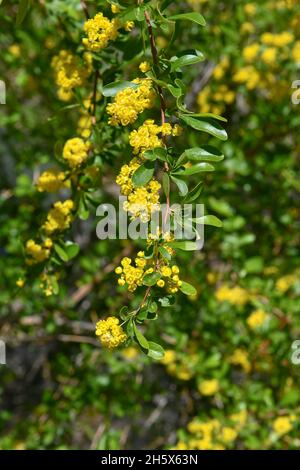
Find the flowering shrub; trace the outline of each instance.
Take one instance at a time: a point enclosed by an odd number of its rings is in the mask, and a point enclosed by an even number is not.
[[[1,188],[1,246],[0,337],[7,345],[8,366],[0,366],[2,400],[0,448],[81,448],[272,449],[299,448],[299,366],[292,360],[293,342],[299,338],[299,255],[298,108],[292,103],[293,83],[299,76],[299,4],[290,0],[252,2],[189,0],[185,2],[155,1],[52,1],[38,2],[1,2],[3,17],[0,38],[5,47],[0,75],[7,85],[6,105],[0,107],[2,171]],[[149,222],[165,205],[171,224],[141,239],[99,240],[96,236],[97,206],[114,203],[122,195],[122,207],[132,223]],[[203,250],[196,250],[195,241],[175,239],[177,213],[172,204],[205,203],[202,224],[207,225]]]

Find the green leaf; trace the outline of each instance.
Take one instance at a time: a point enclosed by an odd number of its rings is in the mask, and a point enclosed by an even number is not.
[[[176,57],[171,59],[171,72],[173,72],[181,68],[182,67],[192,65],[205,60],[205,59],[204,55],[200,52],[196,50],[194,54],[187,54],[177,58]]]
[[[145,185],[152,179],[154,172],[154,165],[150,162],[146,162],[137,169],[134,173],[132,177],[132,181],[135,187],[140,187]]]
[[[116,95],[119,92],[127,88],[137,88],[138,84],[132,82],[126,81],[117,81],[106,85],[102,88],[102,92],[103,96],[108,97],[112,97]]]
[[[167,150],[163,148],[159,147],[151,150],[149,150],[143,153],[143,157],[147,160],[152,161],[154,161],[158,159],[162,161],[165,161],[167,156]]]
[[[165,353],[164,349],[158,344],[154,342],[150,341],[148,343],[149,348],[148,352],[148,356],[155,360],[160,360],[164,357]]]
[[[198,249],[197,244],[196,242],[192,241],[172,241],[174,242],[169,242],[168,245],[169,246],[175,249],[179,249],[185,251],[194,251]]]
[[[204,185],[202,181],[194,187],[192,191],[188,194],[187,195],[184,201],[184,203],[190,203],[198,199],[202,192],[203,188]]]
[[[136,325],[135,323],[133,324],[134,332],[135,336],[138,342],[143,349],[148,350],[149,348],[149,344],[147,340],[144,336],[140,331]]]
[[[205,119],[206,118],[210,118],[218,120],[223,122],[227,122],[228,121],[225,117],[212,113],[190,113],[189,115],[192,117],[198,118],[197,117]]]
[[[168,85],[168,89],[172,95],[176,98],[178,98],[183,95],[183,93],[181,89],[182,88],[178,88],[170,84]]]
[[[182,180],[172,175],[170,177],[172,181],[176,184],[179,190],[179,194],[182,196],[186,196],[186,195],[188,192],[188,187],[185,181]]]
[[[222,161],[224,158],[224,156],[219,150],[212,146],[206,145],[208,146],[203,146],[202,148],[196,147],[189,149],[186,150],[182,155],[183,159],[187,158],[185,159],[192,161],[199,161],[218,162]]]
[[[167,261],[171,260],[171,255],[165,248],[161,246],[161,247],[158,248],[158,250],[164,259],[169,260]]]
[[[164,192],[167,198],[169,196],[170,192],[170,178],[168,173],[164,172],[163,177],[163,182],[162,180]]]
[[[158,302],[162,305],[160,306],[164,308],[171,307],[175,302],[175,296],[170,295],[168,296],[160,297],[158,300]]]
[[[154,286],[161,277],[161,274],[159,273],[150,273],[146,275],[145,275],[143,279],[143,284],[147,286]]]
[[[67,241],[64,246],[65,252],[67,253],[68,257],[69,260],[74,258],[75,257],[76,257],[80,250],[80,248],[78,244],[70,241]]]
[[[20,26],[22,22],[23,22],[25,18],[29,7],[30,1],[31,0],[20,0],[17,14],[16,23],[17,26]]]
[[[208,172],[213,171],[215,170],[213,166],[211,164],[204,162],[200,163],[199,163],[187,168],[180,170],[177,171],[173,174],[180,176],[189,176],[202,172]]]
[[[181,285],[180,289],[184,294],[189,296],[193,296],[197,295],[197,291],[194,286],[186,282],[182,281],[182,285]]]
[[[62,261],[67,262],[69,259],[68,255],[64,249],[59,245],[58,244],[54,244],[54,248],[59,257]]]
[[[205,215],[205,216],[193,219],[193,221],[199,224],[204,225],[208,225],[220,228],[220,227],[224,226],[223,225],[222,221],[215,216],[213,215]]]
[[[204,18],[200,13],[196,12],[190,12],[192,13],[187,13],[179,14],[168,17],[169,20],[188,20],[196,23],[202,26],[206,26],[206,22]]]
[[[186,114],[180,114],[180,119],[182,119],[186,124],[195,129],[201,131],[205,132],[221,140],[225,141],[228,137],[226,132],[222,126],[218,123],[217,122],[213,122],[213,120],[204,120],[200,118],[195,118],[190,116]]]

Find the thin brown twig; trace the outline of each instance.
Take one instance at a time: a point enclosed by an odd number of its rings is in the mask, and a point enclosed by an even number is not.
[[[89,15],[87,6],[85,1],[83,0],[80,1],[82,9],[86,17],[86,19],[89,19]]]
[[[151,51],[153,60],[154,67],[156,72],[159,70],[159,60],[158,53],[151,23],[151,19],[148,10],[144,13],[147,25],[149,35]],[[159,96],[160,102],[161,122],[163,126],[166,122],[166,103],[162,87],[158,84],[156,84]],[[170,195],[166,193],[166,198],[167,208],[165,216],[165,225],[170,211]],[[169,165],[165,160],[164,165],[164,169],[167,174],[169,171]],[[162,138],[166,147],[166,137],[163,133]]]

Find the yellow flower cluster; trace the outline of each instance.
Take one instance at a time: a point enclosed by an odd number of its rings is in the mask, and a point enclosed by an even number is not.
[[[249,373],[251,369],[251,364],[248,357],[248,353],[244,350],[239,348],[234,351],[234,353],[230,356],[229,361],[231,364],[241,366],[245,373]]]
[[[134,188],[132,181],[132,174],[139,168],[140,164],[138,160],[135,158],[127,165],[123,165],[119,174],[116,179],[116,183],[121,187],[121,193],[127,197],[127,201],[125,201],[123,206],[124,210],[130,213],[134,219],[141,217],[141,220],[145,222],[149,221],[153,212],[159,210],[159,192],[162,186],[153,178],[146,186],[142,187]]]
[[[284,32],[276,34],[271,33],[267,32],[262,34],[260,38],[262,43],[269,46],[282,47],[288,46],[290,44],[294,41],[294,35],[288,31],[284,31]]]
[[[154,273],[153,260],[148,267],[144,252],[140,251],[135,259],[133,264],[131,259],[127,257],[123,258],[121,262],[121,266],[118,266],[115,271],[120,277],[117,282],[121,286],[128,285],[128,290],[133,293],[137,288],[137,287],[142,285],[144,276],[148,274]],[[160,274],[162,278],[157,281],[157,286],[161,288],[165,287],[169,293],[175,294],[182,284],[182,282],[179,277],[179,270],[178,266],[173,266],[171,267],[165,264],[160,264],[156,270]]]
[[[66,176],[66,174],[55,169],[51,169],[53,170],[48,170],[42,173],[38,179],[36,186],[38,190],[38,191],[43,192],[43,191],[50,192],[55,192],[67,185]]]
[[[89,54],[84,54],[84,63],[81,63],[80,58],[63,49],[58,55],[53,57],[51,64],[55,73],[55,80],[58,87],[58,96],[63,101],[69,101],[72,96],[72,90],[75,88],[83,85],[85,80],[90,74],[92,70],[92,56]]]
[[[47,234],[51,234],[56,231],[61,231],[67,229],[70,225],[72,218],[71,212],[74,206],[73,200],[67,200],[63,202],[59,201],[55,203],[52,209],[48,213],[46,222],[44,223],[43,228]]]
[[[250,329],[254,330],[261,327],[265,322],[268,317],[268,316],[265,311],[261,309],[257,309],[251,313],[247,320],[247,323]]]
[[[211,112],[215,114],[220,115],[225,111],[227,105],[233,104],[236,95],[234,91],[230,89],[227,85],[220,85],[215,92],[210,88],[212,87],[207,86],[200,92],[197,98],[197,103],[201,112],[206,113]]]
[[[273,428],[276,433],[280,436],[281,436],[290,432],[293,428],[293,421],[295,421],[295,416],[291,415],[289,416],[283,416],[276,418],[274,422],[273,423]]]
[[[157,282],[157,286],[161,288],[165,287],[166,288],[168,293],[174,294],[178,292],[179,289],[182,285],[182,281],[180,280],[179,273],[180,272],[179,267],[175,265],[171,267],[165,264],[159,266],[159,271],[163,279],[158,280]]]
[[[129,142],[133,149],[134,154],[141,154],[145,151],[159,147],[163,146],[162,140],[158,136],[159,134],[168,135],[178,136],[181,132],[181,128],[176,124],[173,128],[170,123],[166,123],[160,126],[155,124],[154,120],[148,118],[138,129],[131,132],[129,138]]]
[[[25,248],[25,252],[28,257],[26,261],[28,265],[31,265],[39,263],[45,261],[50,255],[51,249],[53,244],[52,239],[48,238],[42,243],[44,244],[39,244],[35,242],[35,241],[31,239],[27,241]]]
[[[297,274],[292,273],[294,274],[290,274],[283,276],[276,281],[276,290],[283,294],[289,290],[296,282],[299,278],[299,276],[297,276]]]
[[[50,275],[49,277],[46,273],[42,273],[40,277],[40,283],[39,287],[43,290],[44,294],[48,297],[52,295],[53,293],[53,285]]]
[[[210,380],[205,380],[201,382],[198,386],[198,389],[201,394],[205,396],[209,396],[214,395],[218,392],[220,387],[219,382],[217,379],[212,379]]]
[[[94,18],[87,20],[84,24],[84,30],[88,37],[83,38],[82,41],[83,45],[90,51],[96,52],[105,48],[108,46],[109,41],[116,39],[118,34],[118,22],[115,20],[110,20],[101,13],[97,13]]]
[[[198,418],[194,418],[187,426],[187,430],[190,434],[187,439],[179,441],[175,449],[176,450],[224,450],[227,448],[231,448],[234,441],[238,438],[238,434],[245,425],[247,420],[248,414],[246,410],[242,410],[229,416],[227,421],[230,421],[233,425],[223,424],[217,419],[210,419],[204,422],[199,420]]]
[[[77,137],[68,140],[65,144],[63,150],[63,157],[68,163],[72,167],[77,167],[86,161],[88,157],[88,153],[90,149],[91,145],[89,142],[86,142],[82,139]]]
[[[234,74],[233,79],[236,83],[243,84],[250,90],[254,89],[260,84],[261,78],[259,73],[254,66],[250,65],[241,68]]]
[[[146,77],[142,79],[138,78],[132,81],[138,86],[133,88],[129,87],[118,92],[115,97],[114,102],[109,104],[107,107],[107,111],[110,116],[109,122],[112,126],[116,126],[120,124],[124,126],[131,124],[135,122],[139,114],[143,112],[143,111],[152,107],[155,97],[155,93],[152,86],[152,81]]]
[[[149,271],[145,269],[147,262],[144,256],[144,252],[140,251],[134,261],[135,267],[132,263],[132,260],[127,257],[123,258],[121,262],[121,266],[118,266],[115,270],[116,274],[120,275],[120,278],[118,280],[118,284],[121,286],[128,285],[128,292],[134,292],[137,288],[137,287],[142,285],[144,275],[148,273]]]
[[[185,357],[181,357],[173,350],[166,350],[164,356],[161,360],[161,363],[166,366],[167,371],[170,375],[174,376],[180,380],[187,381],[191,379],[195,374],[193,370],[194,360],[198,361],[198,356],[189,356],[187,362]]]
[[[226,301],[234,305],[241,306],[245,305],[250,299],[251,297],[249,293],[244,289],[238,286],[230,287],[226,285],[223,285],[217,289],[216,294],[215,293],[216,298],[219,302],[223,302]]]
[[[126,341],[127,337],[121,326],[119,324],[119,319],[115,317],[109,317],[105,320],[101,320],[97,322],[96,327],[96,336],[98,336],[101,343],[104,347],[108,349],[112,349],[116,348],[121,344]]]

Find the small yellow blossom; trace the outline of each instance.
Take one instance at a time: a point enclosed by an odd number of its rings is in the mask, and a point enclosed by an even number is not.
[[[275,421],[273,423],[273,428],[276,433],[280,436],[281,436],[290,432],[293,428],[292,422],[292,418],[289,416],[283,416],[275,419]]]
[[[151,68],[150,64],[148,63],[150,62],[145,61],[143,62],[139,65],[140,72],[141,71],[143,73],[147,73]]]
[[[206,396],[210,396],[216,394],[219,390],[220,387],[217,379],[213,379],[209,380],[205,380],[200,383],[198,387],[199,392],[203,395]]]
[[[267,318],[267,316],[266,312],[261,309],[256,309],[258,310],[253,311],[248,318],[247,321],[248,326],[253,330],[262,326],[265,322]]]

